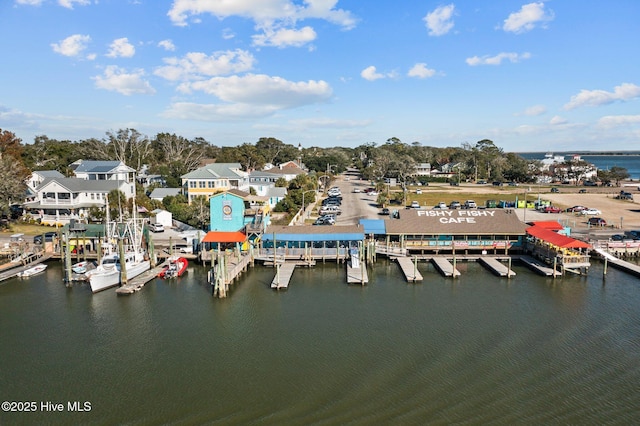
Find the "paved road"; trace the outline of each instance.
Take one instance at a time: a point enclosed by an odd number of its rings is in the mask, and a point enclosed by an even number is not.
[[[376,205],[376,200],[377,196],[372,196],[362,193],[355,193],[352,191],[356,188],[363,190],[369,186],[367,181],[357,179],[352,175],[343,175],[338,176],[331,186],[337,186],[341,191],[343,198],[341,208],[342,214],[337,217],[336,225],[354,225],[359,223],[359,220],[364,218],[375,219],[385,217],[378,214],[380,210]]]

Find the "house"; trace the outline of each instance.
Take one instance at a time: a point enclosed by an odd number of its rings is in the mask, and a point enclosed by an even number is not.
[[[238,163],[211,163],[186,174],[181,176],[183,189],[190,205],[195,197],[202,196],[209,197],[220,192],[236,189],[243,191],[249,191],[249,174],[241,170],[241,165]]]
[[[276,166],[269,169],[268,172],[283,178],[288,182],[296,178],[298,175],[308,173],[295,161],[289,161]]]
[[[261,195],[262,196],[266,195],[269,189],[275,186],[276,181],[283,176],[280,174],[273,173],[269,171],[252,171],[249,175],[249,186],[255,190],[257,195]]]
[[[172,213],[168,211],[161,209],[156,209],[151,212],[152,213],[151,220],[150,218],[151,223],[157,223],[162,224],[166,228],[170,228],[173,226]]]
[[[69,166],[73,171],[76,178],[88,180],[118,180],[133,184],[135,181],[135,170],[132,168],[127,166],[121,161],[115,160],[111,161],[77,160]]]
[[[61,173],[55,170],[42,170],[38,171],[33,171],[31,175],[28,179],[26,183],[29,189],[35,194],[35,189],[47,179],[52,178],[64,178],[65,176]]]
[[[89,180],[74,178],[48,178],[35,188],[35,199],[24,204],[25,213],[41,221],[41,223],[50,225],[59,224],[63,225],[69,223],[70,219],[82,219],[87,217],[91,207],[105,208],[108,192],[114,190],[120,190],[131,198],[135,192],[134,184],[118,180]]]
[[[281,187],[275,187],[275,186],[268,189],[265,195],[267,198],[267,202],[270,207],[273,208],[282,200],[286,197],[287,193],[287,188]]]
[[[431,174],[431,164],[429,163],[417,163],[416,166],[414,175],[417,176],[430,176]]]
[[[162,201],[165,197],[170,196],[176,196],[181,194],[181,188],[156,188],[149,194],[149,198],[153,200]]]

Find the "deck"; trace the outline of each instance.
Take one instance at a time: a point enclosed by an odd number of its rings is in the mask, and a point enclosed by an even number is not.
[[[347,283],[352,284],[361,284],[363,285],[368,283],[368,275],[365,263],[361,262],[359,260],[355,262],[347,262],[346,271],[347,279]]]
[[[116,289],[116,293],[122,295],[131,294],[136,292],[140,290],[149,282],[156,278],[161,271],[169,262],[164,262],[149,270],[146,271],[132,279],[127,281],[127,283]]]
[[[539,261],[532,257],[523,255],[517,258],[524,263],[528,268],[541,275],[546,276],[554,276],[554,272],[553,268],[549,267],[545,264],[543,262]],[[555,276],[560,276],[562,275],[559,271],[555,271]]]
[[[295,263],[284,263],[276,265],[276,274],[271,284],[271,288],[277,290],[284,289],[288,289],[289,283],[295,269],[296,265]]]

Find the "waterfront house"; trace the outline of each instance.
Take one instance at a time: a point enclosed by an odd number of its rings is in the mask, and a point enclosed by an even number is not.
[[[135,195],[135,190],[134,186],[136,173],[134,169],[125,165],[122,161],[114,160],[105,161],[89,160],[78,160],[68,166],[73,170],[75,178],[89,180],[101,180],[124,181],[132,185],[133,191]]]
[[[136,188],[132,188],[133,184],[125,181],[117,180],[89,180],[74,178],[46,178],[35,190],[35,197],[24,204],[25,214],[42,223],[52,225],[58,224],[65,225],[72,219],[84,219],[88,217],[90,207],[104,208],[108,193],[113,190],[118,190],[126,194],[128,198],[132,197]]]
[[[237,189],[243,191],[249,191],[249,174],[241,169],[240,163],[211,163],[186,174],[181,176],[183,189],[190,205],[195,197],[204,196],[208,198],[215,194],[233,189]]]
[[[150,199],[162,202],[163,199],[168,196],[176,196],[181,194],[181,188],[155,188],[149,195]]]

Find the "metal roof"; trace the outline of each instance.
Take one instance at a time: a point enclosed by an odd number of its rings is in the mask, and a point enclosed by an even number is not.
[[[211,163],[181,176],[182,179],[215,179],[226,178],[235,179],[247,176],[249,175],[242,171],[240,163]]]
[[[364,240],[364,228],[359,225],[348,225],[322,226],[305,225],[301,226],[269,226],[261,238],[265,241],[272,241],[275,233],[275,241],[360,241]]]
[[[503,235],[524,235],[527,225],[520,221],[513,209],[454,209],[445,210],[435,209],[431,210],[421,209],[407,209],[399,211],[400,219],[385,219],[386,234],[405,235],[478,235],[482,234]]]
[[[364,233],[367,234],[382,235],[386,234],[385,221],[381,219],[360,219],[360,223],[364,228]]]

